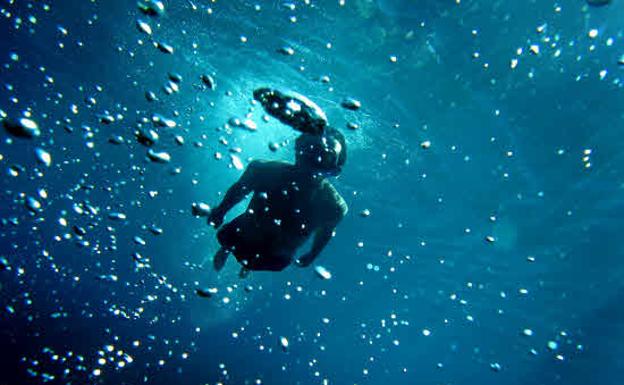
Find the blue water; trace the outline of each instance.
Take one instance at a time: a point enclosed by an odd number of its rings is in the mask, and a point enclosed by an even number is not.
[[[621,235],[624,200],[623,118],[624,2],[617,0],[603,7],[588,7],[584,1],[419,1],[415,0],[165,1],[162,16],[143,15],[134,1],[1,1],[0,6],[0,115],[7,120],[27,116],[37,124],[42,134],[26,140],[2,130],[0,166],[3,170],[0,239],[0,341],[2,348],[0,384],[384,384],[621,384],[624,377],[624,297]],[[349,157],[343,173],[332,181],[351,209],[316,263],[332,272],[331,280],[320,279],[313,268],[291,267],[280,273],[255,272],[241,280],[233,257],[219,275],[211,269],[210,259],[218,247],[214,229],[190,214],[193,201],[215,205],[242,173],[233,158],[245,165],[252,159],[293,160],[292,144],[297,133],[273,119],[265,123],[260,105],[251,104],[253,89],[265,86],[294,90],[316,102],[347,138]],[[152,162],[134,134],[139,124],[160,134],[152,149],[170,154],[170,163]],[[168,72],[181,75],[178,92],[167,94]],[[174,120],[176,127],[152,127],[153,113]],[[359,99],[363,108],[353,112],[340,107],[345,97]],[[232,118],[255,121],[257,130],[235,126]],[[212,75],[217,85],[213,91],[202,85],[201,74]],[[198,287],[218,290],[210,299],[196,295]],[[137,29],[137,18],[151,26],[151,36]],[[174,47],[170,55],[153,46],[154,41]],[[145,91],[153,91],[159,100],[146,101]],[[273,141],[285,145],[274,152],[268,148]],[[293,56],[278,52],[283,47],[293,48]]]

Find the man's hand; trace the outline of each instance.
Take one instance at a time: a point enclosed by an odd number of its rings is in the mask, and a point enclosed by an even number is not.
[[[222,224],[224,220],[224,216],[222,212],[216,208],[210,212],[210,213],[207,218],[207,223],[212,226],[216,228],[219,228]]]
[[[297,266],[302,267],[308,267],[315,259],[317,257],[310,253],[306,253],[298,258],[296,261]]]

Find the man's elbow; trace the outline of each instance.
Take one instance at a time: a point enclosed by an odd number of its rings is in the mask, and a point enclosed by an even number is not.
[[[337,224],[345,218],[349,210],[346,202],[342,201],[341,203],[340,201],[338,212],[337,210],[336,224]]]
[[[264,162],[260,160],[253,160],[249,162],[247,166],[247,170],[254,170],[258,168]]]
[[[253,185],[258,178],[258,171],[262,164],[262,161],[254,160],[249,163],[246,168],[243,174],[239,179],[237,183],[241,186]]]
[[[332,238],[336,236],[336,229],[341,221],[343,220],[346,215],[348,211],[348,209],[346,205],[344,205],[344,209],[342,209],[338,211],[336,216],[333,221],[327,223],[325,229],[322,231],[329,237],[327,238]]]

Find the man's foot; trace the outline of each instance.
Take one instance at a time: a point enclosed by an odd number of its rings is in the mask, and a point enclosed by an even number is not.
[[[229,251],[223,248],[220,248],[214,256],[213,259],[213,265],[214,269],[218,272],[218,271],[222,270],[229,255]]]
[[[239,273],[239,278],[243,279],[247,277],[249,275],[250,271],[250,270],[245,267],[241,267],[241,269]]]

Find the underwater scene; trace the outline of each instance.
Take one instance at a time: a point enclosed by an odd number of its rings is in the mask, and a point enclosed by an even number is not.
[[[0,169],[2,176],[0,215],[0,384],[368,385],[389,384],[473,385],[624,384],[624,250],[619,233],[624,227],[624,5],[622,0],[67,0],[0,0]]]

